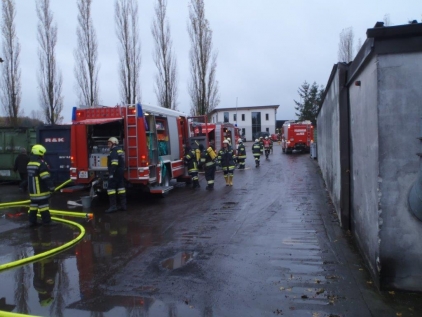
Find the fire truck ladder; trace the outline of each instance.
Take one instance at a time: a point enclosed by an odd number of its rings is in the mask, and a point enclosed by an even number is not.
[[[138,179],[138,167],[139,169],[138,162],[137,152],[138,142],[138,130],[136,116],[136,112],[130,113],[128,107],[126,110],[126,129],[127,147],[126,145],[127,151],[127,159],[128,179]]]

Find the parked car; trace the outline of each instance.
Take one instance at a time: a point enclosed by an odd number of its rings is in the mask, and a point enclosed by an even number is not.
[[[261,137],[265,138],[266,136],[268,137],[270,136],[269,132],[257,132],[253,134],[253,142],[255,139],[259,139]]]

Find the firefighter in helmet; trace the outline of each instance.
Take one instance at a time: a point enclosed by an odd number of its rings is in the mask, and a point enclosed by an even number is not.
[[[235,161],[236,157],[233,150],[231,148],[228,140],[224,140],[223,143],[223,147],[218,153],[218,157],[217,157],[219,164],[222,168],[224,175],[225,180],[226,182],[226,186],[232,186],[233,184],[233,177],[235,166]]]
[[[28,178],[28,186],[30,199],[29,218],[30,226],[37,226],[37,213],[40,213],[43,225],[51,225],[51,217],[49,209],[49,199],[52,193],[55,189],[53,182],[50,176],[49,167],[43,158],[46,151],[45,147],[39,144],[37,144],[32,147],[31,151],[30,160],[27,166]]]
[[[118,210],[127,211],[126,197],[126,193],[124,180],[125,158],[125,154],[121,147],[117,145],[119,144],[117,137],[110,137],[108,140],[108,145],[110,152],[107,158],[107,163],[109,176],[108,183],[107,193],[109,198],[110,207],[104,212],[109,213],[114,212]],[[117,195],[120,203],[119,209],[117,206]]]
[[[198,173],[198,163],[195,149],[193,149],[189,146],[186,146],[185,151],[184,161],[185,167],[186,165],[188,169],[188,173],[191,177],[193,185],[192,189],[200,188]]]
[[[259,136],[259,142],[261,146],[261,156],[264,152],[264,143],[262,135],[260,138]]]
[[[255,161],[256,167],[259,167],[260,163],[260,157],[263,150],[263,147],[260,142],[259,139],[256,139],[254,144],[252,146],[252,150]]]
[[[239,165],[239,169],[245,169],[246,151],[245,146],[241,138],[240,137],[238,141],[237,156],[237,161]]]

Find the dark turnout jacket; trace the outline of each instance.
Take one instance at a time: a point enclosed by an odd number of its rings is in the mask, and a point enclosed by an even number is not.
[[[27,166],[28,178],[28,186],[30,198],[32,200],[39,200],[46,199],[50,197],[50,192],[54,191],[54,185],[50,175],[49,168],[45,161],[39,156],[35,155],[31,155],[30,160]]]
[[[118,146],[114,146],[110,151],[107,162],[109,174],[110,175],[117,178],[119,177],[123,177],[125,168],[125,154],[123,150]]]

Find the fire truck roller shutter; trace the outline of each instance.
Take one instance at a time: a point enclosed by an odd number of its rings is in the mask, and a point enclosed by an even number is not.
[[[167,145],[167,149],[169,149],[170,161],[176,160],[180,160],[181,156],[183,156],[183,153],[179,153],[179,149],[178,136],[179,134],[177,124],[177,117],[168,116],[167,119],[168,126],[169,132],[168,130],[169,140]]]

